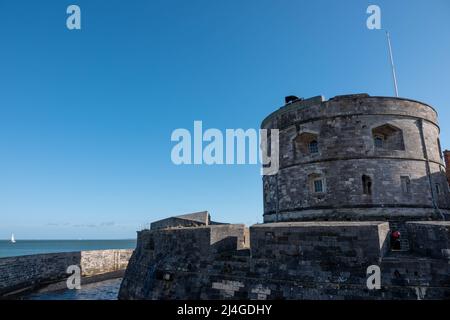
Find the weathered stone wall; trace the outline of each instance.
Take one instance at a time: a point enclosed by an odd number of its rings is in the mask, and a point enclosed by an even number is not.
[[[138,244],[126,272],[119,294],[119,299],[403,299],[437,299],[450,298],[450,266],[447,259],[435,259],[423,255],[403,252],[399,253],[389,251],[389,224],[385,222],[294,222],[257,225],[250,227],[250,250],[242,242],[246,229],[242,226],[229,226],[219,232],[211,227],[145,231],[138,234]],[[366,269],[371,265],[378,265],[381,269],[382,288],[378,290],[368,290]],[[234,244],[223,247],[217,245],[228,238]]]
[[[201,272],[214,269],[215,258],[237,250],[245,250],[248,245],[248,234],[244,225],[214,225],[203,227],[172,229],[146,230],[138,232],[137,247],[131,258],[121,287],[120,296],[138,299],[164,299],[165,295],[175,298],[189,297],[194,299],[200,298],[198,289],[203,286],[202,278],[207,275]],[[186,281],[172,281],[180,273],[186,276]],[[163,282],[173,283],[176,288],[165,286]],[[163,286],[158,288],[158,283]]]
[[[104,250],[82,251],[81,254],[81,260],[80,264],[83,276],[90,276],[122,270],[125,270],[128,264],[128,262],[132,254],[133,250],[129,249],[116,249],[114,250]]]
[[[410,238],[410,247],[412,251],[422,255],[431,257],[437,259],[450,259],[450,221],[443,221],[441,222],[411,222],[406,224]]]
[[[446,172],[447,180],[450,186],[450,151],[446,150],[444,152],[444,156],[446,168]]]
[[[450,213],[450,194],[445,181],[444,167],[440,152],[437,114],[433,108],[420,102],[397,98],[371,97],[367,95],[353,95],[337,97],[326,101],[316,98],[295,102],[280,109],[272,114],[263,121],[262,129],[280,129],[280,169],[277,175],[263,177],[264,193],[264,222],[307,220],[328,220],[439,219],[437,207],[444,213]],[[387,126],[401,132],[401,143],[397,142],[396,149],[376,148],[374,144],[374,130],[383,126]],[[323,178],[324,192],[313,192],[310,180],[313,176]],[[372,189],[370,194],[364,194],[362,175],[370,176]],[[318,153],[309,153],[304,143],[313,139],[318,142]],[[406,177],[410,181],[407,192],[401,181]],[[312,137],[302,138],[306,135]]]
[[[68,267],[72,265],[76,265],[81,266],[82,276],[92,276],[125,269],[133,250],[121,249],[119,250],[103,250],[57,253],[30,255],[4,258],[0,258],[0,296],[28,288],[33,288],[45,284],[65,279],[69,276],[66,272]]]

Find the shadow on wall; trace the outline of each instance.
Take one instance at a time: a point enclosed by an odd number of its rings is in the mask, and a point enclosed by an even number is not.
[[[408,180],[406,180],[407,177],[401,180],[401,185],[403,193],[407,196],[412,197],[413,191],[412,193],[409,189],[414,187],[414,185],[422,186],[426,184],[429,196],[433,206],[444,211],[440,213],[434,218],[438,221],[445,217],[445,220],[449,220],[450,216],[448,210],[450,210],[450,189],[446,177],[445,172],[435,172],[427,176],[423,177],[419,179],[412,180],[408,187]]]

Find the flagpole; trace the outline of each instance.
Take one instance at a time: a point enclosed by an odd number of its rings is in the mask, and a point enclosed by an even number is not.
[[[391,66],[392,70],[392,74],[394,83],[394,88],[396,97],[398,97],[398,90],[396,74],[395,69],[393,58],[392,48],[391,46],[390,35],[388,31],[386,31],[388,45],[390,58]]]

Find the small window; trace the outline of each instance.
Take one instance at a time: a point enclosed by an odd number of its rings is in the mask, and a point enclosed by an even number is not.
[[[379,136],[375,136],[374,139],[374,144],[376,148],[383,148],[383,144],[384,140],[383,137]]]
[[[403,193],[408,194],[412,193],[411,192],[411,182],[409,177],[407,176],[402,176],[401,179],[401,184]]]
[[[436,185],[435,183],[436,194],[439,195],[441,194],[440,186],[441,185],[437,183]]]
[[[309,188],[308,188],[311,194],[325,193],[326,191],[326,181],[323,175],[319,173],[313,173],[309,175],[308,176],[308,184]]]
[[[316,180],[314,180],[314,191],[315,193],[319,193],[323,192],[323,181],[320,179]]]
[[[318,142],[315,140],[314,140],[309,143],[309,152],[310,154],[314,154],[319,152],[318,147]]]
[[[363,175],[362,178],[363,189],[363,193],[366,195],[372,195],[372,181],[371,177],[367,176],[368,175]]]

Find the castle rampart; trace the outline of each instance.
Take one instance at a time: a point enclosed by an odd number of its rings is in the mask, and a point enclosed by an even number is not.
[[[109,274],[116,277],[116,272],[125,270],[133,250],[123,249],[116,250],[100,250],[73,252],[68,252],[20,256],[14,257],[0,258],[0,297],[36,289],[49,284],[64,280],[70,276],[66,271],[69,266],[76,265],[80,267],[82,277],[90,277]]]
[[[247,229],[242,225],[212,226],[150,230],[138,232],[138,243],[126,272],[119,295],[120,299],[321,299],[327,300],[344,299],[442,299],[450,297],[450,267],[448,254],[450,222],[425,222],[408,224],[412,243],[410,253],[390,251],[389,222],[285,222],[281,223],[254,225],[250,229],[250,249],[243,242]],[[381,289],[369,290],[367,286],[367,268],[372,265],[379,266],[381,271]],[[447,241],[441,241],[444,236]]]

